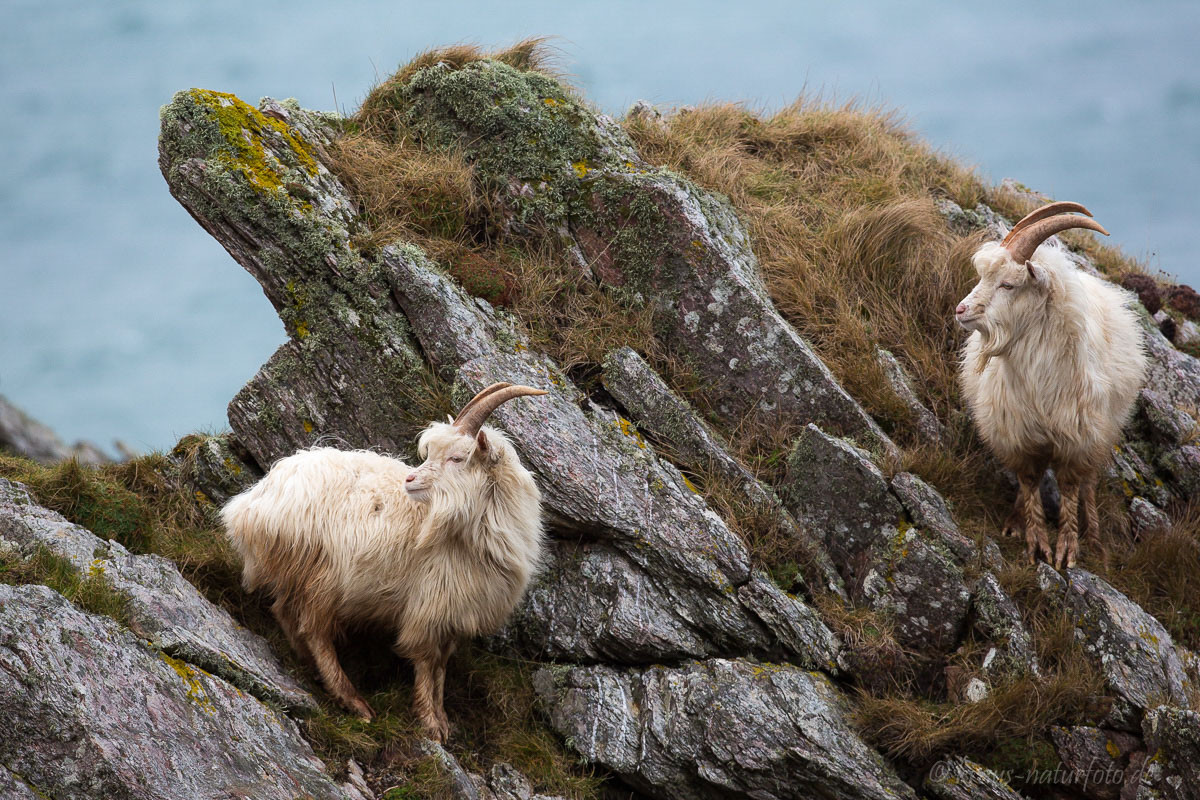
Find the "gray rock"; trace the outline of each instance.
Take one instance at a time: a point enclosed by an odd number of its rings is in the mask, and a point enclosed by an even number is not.
[[[894,476],[890,485],[914,524],[932,537],[951,553],[960,566],[984,566],[990,569],[999,569],[1004,562],[998,547],[992,540],[986,539],[982,552],[982,560],[979,546],[960,532],[944,499],[933,487],[912,473],[902,472]]]
[[[454,755],[449,752],[439,743],[429,739],[421,739],[416,746],[417,752],[433,760],[440,772],[449,778],[449,794],[456,800],[486,800],[480,791],[478,777],[466,771]]]
[[[112,460],[92,443],[84,441],[77,442],[74,446],[69,446],[49,427],[33,418],[0,395],[0,451],[7,451],[41,463],[48,464],[74,457],[80,464],[99,464],[108,463]]]
[[[1148,711],[1143,721],[1142,731],[1147,747],[1147,755],[1137,796],[1138,800],[1194,800],[1200,796],[1200,713],[1164,706],[1159,706]]]
[[[947,198],[939,198],[934,201],[938,210],[946,220],[951,230],[960,235],[965,236],[984,230],[989,238],[1000,239],[1012,224],[1004,217],[983,203],[978,203],[974,209],[965,209]]]
[[[257,697],[300,709],[316,709],[316,700],[287,673],[264,639],[237,625],[228,613],[209,602],[183,577],[169,560],[156,555],[133,555],[115,541],[105,541],[58,514],[34,504],[22,486],[0,479],[0,540],[8,540],[29,554],[40,545],[69,561],[81,573],[102,574],[115,589],[127,596],[130,626],[166,653],[212,672]]]
[[[1200,360],[1177,350],[1151,322],[1148,315],[1142,314],[1144,340],[1150,359],[1146,388],[1166,398],[1167,402],[1178,408],[1194,408],[1200,395]]]
[[[713,798],[735,796],[786,798],[914,798],[914,792],[847,726],[842,699],[824,676],[791,667],[711,659],[707,662],[626,672],[603,666],[540,669],[534,682],[552,725],[583,758],[611,769],[637,789],[658,798]]]
[[[942,442],[946,432],[944,427],[934,414],[921,402],[912,386],[911,380],[901,363],[890,351],[877,349],[877,359],[882,367],[892,389],[911,413],[916,432],[925,442],[936,444]]]
[[[579,250],[593,277],[630,303],[654,306],[661,340],[671,352],[686,354],[689,367],[704,381],[713,412],[732,431],[749,419],[764,425],[816,422],[892,452],[895,446],[836,380],[803,339],[781,318],[768,297],[747,234],[728,201],[667,170],[647,166],[623,130],[610,119],[596,113],[550,77],[492,62],[478,62],[456,69],[422,69],[395,90],[404,108],[402,123],[433,146],[458,148],[474,166],[477,177],[507,205],[512,228],[542,227],[561,231]]]
[[[845,575],[846,565],[851,558],[875,543],[885,528],[895,529],[901,518],[902,509],[898,500],[891,494],[887,481],[866,453],[844,440],[826,434],[814,425],[808,424],[798,437],[788,458],[787,480],[779,489],[784,502],[797,518],[822,537],[834,561]]]
[[[1107,721],[1110,726],[1121,730],[1136,731],[1140,729],[1142,715],[1146,709],[1164,701],[1188,710],[1193,686],[1170,635],[1159,622],[1106,582],[1083,569],[1067,569],[1066,580],[1056,584],[1049,576],[1054,570],[1041,563],[1038,576],[1053,597],[1061,598],[1074,621],[1076,636],[1104,673],[1108,688],[1116,697]]]
[[[666,444],[673,459],[695,472],[714,475],[729,485],[739,488],[751,507],[766,517],[797,545],[801,553],[806,580],[820,591],[831,591],[844,597],[842,581],[822,543],[788,513],[772,490],[761,483],[729,454],[718,438],[682,398],[675,394],[642,358],[626,346],[608,354],[603,367],[604,385],[634,418],[640,428]]]
[[[1165,452],[1160,456],[1159,463],[1164,469],[1169,478],[1171,484],[1180,496],[1186,498],[1193,498],[1200,495],[1200,445],[1190,444]]]
[[[290,337],[229,406],[229,424],[260,468],[322,437],[352,446],[405,454],[412,449],[412,430],[428,420],[412,418],[417,394],[427,391],[420,377],[423,365],[402,315],[395,313],[384,273],[351,245],[350,227],[362,225],[342,185],[322,163],[321,152],[332,134],[330,117],[264,100],[269,116],[230,95],[196,89],[178,93],[163,110],[158,162],[172,194],[260,283],[278,313]]]
[[[970,594],[961,571],[948,551],[901,520],[902,508],[882,473],[861,450],[810,425],[801,432],[789,456],[787,480],[780,490],[786,504],[801,522],[823,536],[827,548],[846,581],[851,599],[893,617],[900,642],[923,653],[946,652],[954,647],[965,622]]]
[[[1157,532],[1167,531],[1171,524],[1169,517],[1162,511],[1142,497],[1134,497],[1130,504],[1130,514],[1132,530],[1135,539],[1140,539]]]
[[[1177,325],[1175,343],[1177,346],[1182,347],[1200,345],[1200,326],[1191,320],[1185,320]]]
[[[1072,778],[1072,784],[1083,795],[1094,800],[1118,800],[1123,796],[1133,796],[1141,775],[1139,768],[1144,758],[1144,746],[1140,738],[1128,733],[1086,726],[1068,728],[1055,726],[1050,729],[1050,736],[1065,772]]]
[[[106,618],[87,615],[44,586],[0,587],[0,763],[46,794],[61,798],[103,798],[138,800],[149,797],[224,800],[233,795],[292,800],[298,796],[344,798],[291,720],[217,677],[153,650]]]
[[[1156,470],[1148,464],[1142,453],[1150,457],[1150,445],[1146,442],[1126,439],[1118,443],[1114,450],[1113,460],[1106,468],[1106,476],[1119,482],[1128,498],[1137,495],[1148,498],[1157,505],[1164,506],[1168,505],[1174,496]]]
[[[0,763],[0,796],[6,800],[39,800],[39,794],[35,794],[35,792],[22,777],[13,774]],[[42,798],[48,797],[45,792],[38,790]]]
[[[213,435],[191,434],[180,441],[172,450],[171,457],[179,467],[182,478],[195,489],[197,502],[204,508],[216,510],[235,495],[249,488],[262,476],[261,470],[232,434]]]
[[[1194,436],[1197,430],[1197,424],[1193,417],[1179,408],[1163,393],[1147,388],[1140,392],[1136,412],[1145,419],[1151,436],[1160,446],[1177,447]],[[1200,401],[1199,397],[1193,402]]]
[[[955,756],[937,763],[925,779],[925,788],[942,800],[1024,800],[1023,796],[1015,791],[999,776],[991,770],[964,757]]]
[[[995,653],[986,654],[984,661],[984,671],[994,675],[1040,675],[1038,660],[1032,637],[1015,603],[1003,589],[993,573],[987,572],[977,581],[972,596],[971,610],[973,628],[985,639],[995,645]]]

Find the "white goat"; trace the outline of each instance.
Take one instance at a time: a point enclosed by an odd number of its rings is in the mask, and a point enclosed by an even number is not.
[[[498,383],[477,394],[452,423],[431,423],[419,438],[419,454],[426,460],[417,468],[372,452],[317,448],[300,451],[277,462],[258,484],[227,502],[221,513],[229,537],[244,561],[243,583],[249,591],[263,586],[274,596],[273,613],[297,653],[314,662],[329,692],[350,710],[369,720],[374,712],[354,688],[339,664],[332,642],[348,624],[369,623],[396,631],[394,651],[412,661],[415,669],[414,710],[432,737],[444,742],[450,728],[442,705],[446,664],[460,638],[493,632],[503,624],[523,593],[538,563],[543,535],[538,488],[504,434],[482,424],[499,405],[516,397],[547,394],[529,387]]]
[[[1016,504],[1005,525],[1004,534],[1019,535],[1023,527],[1030,561],[1040,555],[1060,568],[1075,566],[1078,549],[1078,509],[1082,500],[1084,538],[1100,544],[1094,493],[1099,473],[1119,438],[1146,374],[1147,362],[1138,321],[1123,291],[1076,268],[1060,249],[1039,246],[1052,235],[1070,228],[1085,228],[1107,234],[1083,206],[1073,203],[1050,203],[1019,221],[1001,243],[983,244],[972,259],[981,280],[956,309],[956,321],[971,333],[966,343],[960,370],[961,385],[979,431],[1002,462],[1017,474],[1019,489]],[[1048,466],[1055,470],[1062,499],[1056,554],[1052,560],[1038,486]]]

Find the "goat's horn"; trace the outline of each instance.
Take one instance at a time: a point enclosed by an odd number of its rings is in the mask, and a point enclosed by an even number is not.
[[[1087,208],[1080,204],[1067,201],[1049,203],[1029,213],[1015,224],[1005,237],[1001,244],[1006,247],[1019,231],[1035,222],[1048,217],[1069,212],[1083,214],[1089,217],[1093,216]]]
[[[517,385],[508,385],[493,391],[485,390],[486,394],[473,406],[468,411],[464,411],[455,422],[455,426],[466,435],[475,436],[486,420],[499,406],[510,400],[523,396],[538,396],[547,394],[546,391],[527,386]]]
[[[1022,266],[1029,260],[1040,245],[1051,236],[1068,229],[1083,228],[1109,235],[1107,230],[1094,220],[1083,216],[1068,214],[1043,219],[1025,227],[1005,246],[1016,263]]]
[[[512,384],[507,382],[497,382],[480,391],[466,404],[463,407],[453,421],[452,424],[457,425],[462,420],[469,410],[473,408],[479,401],[491,394],[499,390],[512,386]]]

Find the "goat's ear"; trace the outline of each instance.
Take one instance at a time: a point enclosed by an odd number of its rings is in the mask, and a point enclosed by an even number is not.
[[[1045,286],[1047,283],[1047,276],[1045,268],[1036,264],[1031,260],[1026,262],[1026,268],[1031,282],[1039,286]]]
[[[477,449],[474,456],[490,464],[496,463],[500,457],[499,451],[488,441],[486,433],[481,429],[476,436]]]

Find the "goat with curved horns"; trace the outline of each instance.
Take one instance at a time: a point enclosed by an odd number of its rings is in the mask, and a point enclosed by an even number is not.
[[[229,501],[220,512],[228,535],[244,562],[243,582],[248,591],[263,587],[274,596],[272,611],[296,652],[315,664],[328,691],[348,709],[369,720],[374,712],[353,686],[338,661],[333,642],[348,626],[367,623],[395,631],[394,651],[413,662],[415,671],[414,710],[431,737],[444,741],[450,729],[442,702],[447,661],[461,638],[494,632],[504,623],[523,594],[539,562],[543,537],[539,490],[504,434],[483,424],[499,406],[518,397],[544,395],[546,391],[498,382],[477,394],[451,423],[432,422],[420,436],[418,450],[424,462],[416,468],[374,452],[313,448],[279,460],[258,484]]]
[[[956,321],[970,332],[964,350],[959,379],[979,431],[1003,463],[1017,474],[1019,487],[1016,504],[1005,525],[1005,534],[1025,534],[1029,559],[1040,555],[1060,568],[1075,566],[1078,550],[1078,515],[1081,502],[1084,539],[1100,545],[1095,493],[1099,473],[1119,438],[1145,376],[1147,365],[1139,323],[1125,292],[1076,268],[1061,249],[1041,246],[1050,236],[1071,228],[1084,228],[1108,235],[1085,207],[1076,203],[1058,202],[1043,206],[1020,220],[1000,243],[984,243],[972,258],[981,280],[956,309]],[[1039,489],[1046,468],[1054,468],[1063,498],[1056,553],[1051,557]]]

